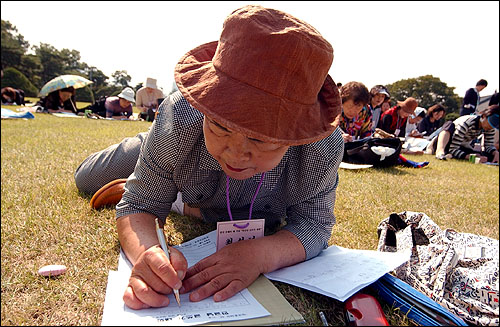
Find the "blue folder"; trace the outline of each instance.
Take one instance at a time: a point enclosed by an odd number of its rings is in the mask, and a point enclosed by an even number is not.
[[[416,324],[426,326],[469,326],[463,320],[450,312],[424,294],[415,289],[408,284],[388,273],[387,273],[374,283],[369,286],[378,292],[379,296],[390,305],[397,307],[408,316],[409,319],[413,320]]]

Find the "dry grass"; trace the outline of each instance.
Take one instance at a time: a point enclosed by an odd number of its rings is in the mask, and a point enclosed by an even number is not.
[[[151,123],[140,122],[61,118],[44,114],[36,114],[34,120],[1,120],[1,127],[1,213],[1,325],[97,325],[101,322],[108,272],[117,268],[119,246],[115,226],[114,209],[95,211],[90,209],[88,197],[79,194],[74,184],[73,173],[82,160],[92,153],[148,129]],[[337,221],[330,243],[350,248],[376,249],[377,241],[376,229],[379,222],[391,213],[408,210],[425,212],[442,228],[453,228],[458,231],[484,235],[498,239],[499,185],[499,168],[454,161],[440,162],[429,156],[408,158],[415,160],[430,160],[429,167],[421,169],[400,168],[372,169],[360,171],[341,170],[335,210]],[[323,311],[331,325],[344,325],[342,303],[327,297],[281,283],[275,283],[287,300],[306,318],[306,325],[320,325],[318,311]],[[171,214],[168,223],[177,229],[177,233],[170,235],[170,242],[177,244],[209,231],[212,227],[187,217]],[[37,269],[48,264],[64,264],[69,268],[67,273],[57,278],[43,278],[37,275]],[[402,313],[384,305],[387,318],[392,325],[412,325]]]

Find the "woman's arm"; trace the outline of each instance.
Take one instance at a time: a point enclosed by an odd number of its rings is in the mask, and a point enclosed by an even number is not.
[[[151,307],[161,307],[170,304],[168,299],[164,294],[172,293],[172,289],[179,289],[182,284],[182,280],[187,270],[187,262],[182,253],[174,248],[170,248],[170,261],[159,245],[154,222],[154,215],[146,213],[138,213],[117,218],[117,228],[120,244],[128,258],[133,265],[129,283],[123,297],[125,304],[132,309],[139,309]]]

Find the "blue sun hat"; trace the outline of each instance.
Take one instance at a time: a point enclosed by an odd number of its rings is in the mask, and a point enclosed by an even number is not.
[[[487,119],[489,124],[495,129],[499,130],[499,114],[497,113],[494,114],[489,116],[488,117]]]

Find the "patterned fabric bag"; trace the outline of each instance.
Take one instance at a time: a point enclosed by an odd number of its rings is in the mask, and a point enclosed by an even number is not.
[[[397,268],[393,273],[399,278],[424,294],[468,323],[484,326],[499,326],[499,241],[487,237],[466,233],[460,233],[450,229],[442,230],[424,213],[406,211],[398,214],[392,214],[380,223],[377,230],[379,236],[378,251],[395,252],[410,248],[412,252],[410,261]]]

